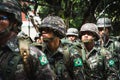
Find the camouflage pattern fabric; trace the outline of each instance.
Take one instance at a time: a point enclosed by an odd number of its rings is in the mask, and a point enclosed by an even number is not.
[[[120,75],[120,59],[119,61],[120,55],[120,42],[119,42],[116,40],[112,38],[110,39],[109,39],[107,43],[106,43],[104,47],[108,50],[110,51],[114,58],[115,62],[115,63],[117,66],[117,70],[119,71],[118,75]],[[117,73],[116,72],[116,74],[117,74]]]
[[[114,63],[115,63],[115,61],[113,57],[109,51],[104,48],[102,48],[94,47],[90,52],[86,52],[86,49],[84,54],[85,56],[84,55],[85,59],[83,62],[84,64],[85,69],[84,67],[84,69],[86,77],[87,80],[97,80],[95,79],[100,80],[118,80],[118,75],[115,73],[117,73],[116,66]]]
[[[36,47],[32,46],[30,48],[30,56],[31,54],[30,58],[31,58],[33,63],[30,65],[33,65],[33,71],[35,76],[34,80],[55,80],[56,76],[54,72],[52,70],[49,64],[49,62],[45,54],[40,50]]]
[[[30,65],[31,70],[30,73],[27,72],[24,67],[25,66],[22,58],[20,54],[18,45],[18,41],[17,37],[14,37],[8,41],[6,45],[2,46],[0,46],[0,63],[1,61],[0,66],[0,79],[3,80],[54,80],[55,76],[50,67],[47,59],[43,52],[42,52],[37,48],[33,46],[30,47],[30,57],[28,59],[29,64],[27,65]]]
[[[95,40],[99,40],[100,36],[99,37],[98,30],[97,25],[96,25],[92,23],[85,23],[87,24],[83,24],[80,30],[80,38],[82,34],[84,31],[89,31],[93,33],[96,38],[95,39]]]
[[[62,18],[61,18],[57,16],[49,16],[43,19],[39,28],[40,32],[42,28],[49,28],[53,29],[55,34],[61,38],[65,37],[66,31],[66,26]]]
[[[82,59],[79,54],[79,50],[76,50],[78,49],[74,47],[76,46],[72,46],[73,44],[70,44],[72,47],[70,48],[69,44],[68,46],[66,44],[62,44],[61,42],[61,44],[56,52],[52,53],[47,47],[45,49],[44,47],[44,52],[46,55],[52,69],[55,73],[57,76],[56,80],[75,80],[73,79],[78,80],[84,80],[83,70],[83,66]]]
[[[26,72],[24,70],[24,66],[22,60],[22,59],[19,53],[18,40],[16,37],[14,37],[10,39],[6,44],[7,45],[0,46],[0,56],[1,54],[0,59],[0,79],[3,80],[28,80],[27,75],[26,77]]]

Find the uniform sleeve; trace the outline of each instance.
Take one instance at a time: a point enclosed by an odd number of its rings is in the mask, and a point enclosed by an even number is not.
[[[81,53],[80,48],[78,51],[78,48],[72,47],[70,50],[70,67],[71,67],[70,71],[71,71],[73,75],[73,79],[78,80],[85,80],[84,71],[83,61],[80,55]]]
[[[17,66],[17,68],[15,72],[15,80],[29,80],[24,70],[24,67],[22,63],[19,63]]]
[[[105,64],[106,74],[107,80],[119,80],[118,76],[119,72],[119,69],[118,71],[117,66],[115,58],[113,57],[112,53],[106,50],[105,52],[106,52],[105,58],[104,62],[105,60]]]
[[[35,79],[33,80],[55,80],[55,76],[56,77],[50,66],[46,56],[42,51],[37,49],[38,48],[33,47],[35,48],[31,47],[33,48],[30,48],[30,52],[33,63],[34,71]]]

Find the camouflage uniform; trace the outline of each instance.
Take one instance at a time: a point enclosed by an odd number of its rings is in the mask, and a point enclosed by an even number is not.
[[[31,80],[54,80],[55,78],[55,76],[52,70],[53,69],[51,69],[46,56],[41,50],[42,48],[42,44],[37,44],[39,43],[35,44],[35,43],[31,41],[30,37],[24,34],[20,34],[22,35],[18,35],[19,39],[19,44],[20,52],[24,62],[24,68],[28,78]],[[22,49],[23,49],[27,52],[25,55],[24,50],[22,54]],[[29,50],[28,52],[26,51]],[[27,47],[29,48],[26,48]]]
[[[23,65],[22,63],[22,59],[18,53],[19,53],[18,40],[16,36],[17,35],[13,35],[8,39],[10,40],[8,40],[2,44],[0,44],[0,80],[27,80],[27,77],[24,71]],[[10,19],[14,21],[15,18],[16,20],[17,26],[13,26],[13,23],[12,26],[10,22],[10,25],[6,28],[8,29],[4,29],[3,31],[0,31],[0,39],[3,40],[3,39],[6,40],[6,38],[4,39],[5,36],[9,34],[9,32],[14,31],[14,32],[18,31],[22,22],[21,21],[21,14],[20,16],[21,12],[19,6],[16,1],[10,0],[1,0],[0,3],[0,14],[4,13],[8,13],[6,14],[10,16],[8,17],[12,17]],[[1,26],[0,27],[5,27],[1,25]],[[0,22],[0,24],[2,24],[2,22]]]
[[[84,44],[82,45],[84,48],[82,50],[82,55],[84,66],[84,71],[86,75],[86,80],[118,80],[118,75],[116,74],[117,72],[115,61],[112,54],[106,49],[102,47],[94,45],[90,51],[88,51],[84,45],[85,44],[88,45],[91,41],[89,42],[83,42]],[[80,35],[81,37],[84,33],[85,32],[87,31],[92,33],[95,38],[96,42],[99,38],[98,30],[96,25],[92,23],[87,23],[83,25],[80,30]],[[94,40],[93,42],[95,42]]]
[[[120,64],[119,66],[120,60],[119,62],[120,54],[120,42],[119,42],[116,40],[111,38],[111,40],[110,38],[104,46],[105,48],[111,52],[114,57],[116,61],[118,71],[120,68]]]
[[[32,60],[29,60],[32,70],[31,70],[33,75],[31,76],[33,76],[33,80],[55,80],[56,76],[52,70],[50,66],[47,58],[45,54],[40,50],[39,49],[39,48],[32,46],[30,48],[30,55],[31,53],[30,59]]]
[[[27,80],[27,77],[25,73],[24,69],[23,65],[24,66],[22,63],[22,58],[20,56],[19,51],[17,39],[15,36],[9,40],[6,44],[1,46],[0,49],[0,56],[1,54],[0,59],[0,80]]]
[[[52,73],[48,64],[49,63],[44,64],[44,67],[41,63],[39,59],[40,56],[45,55],[42,52],[37,50],[38,49],[31,46],[30,49],[31,54],[29,60],[28,58],[29,63],[34,63],[32,64],[33,65],[29,64],[32,68],[30,72],[34,72],[32,73],[28,73],[25,67],[27,65],[24,65],[23,58],[20,54],[19,43],[17,35],[20,30],[21,24],[22,24],[21,15],[21,11],[19,3],[18,4],[17,0],[1,0],[0,3],[0,35],[0,41],[1,39],[0,46],[0,80],[54,80],[53,76],[51,76]],[[39,58],[38,56],[37,58],[33,56],[33,53],[38,53],[35,55],[39,54]],[[41,73],[45,71],[46,73],[43,74]],[[2,28],[5,27],[7,28]],[[37,51],[34,51],[35,50]],[[46,60],[47,62],[47,59]]]
[[[90,52],[86,52],[86,50],[83,50],[84,54],[83,59],[85,60],[83,61],[85,70],[84,71],[86,75],[86,80],[119,80],[118,77],[118,71],[117,71],[114,58],[111,57],[111,53],[103,48],[103,49],[96,47],[94,47]],[[108,56],[103,55],[101,54],[105,54]],[[85,56],[87,57],[84,57]]]
[[[120,74],[120,59],[119,61],[120,55],[120,41],[119,43],[118,39],[115,38],[110,36],[111,35],[106,35],[105,32],[103,36],[102,36],[105,42],[104,43],[103,47],[104,47],[111,52],[114,57],[115,62],[117,65],[117,69],[119,72],[119,76]],[[101,28],[108,28],[111,32],[113,30],[112,26],[111,21],[109,18],[105,17],[101,18],[99,18],[97,22],[98,29]]]
[[[44,18],[41,24],[40,29],[42,35],[42,29],[48,28],[52,30],[54,34],[55,34],[53,38],[46,39],[45,40],[43,35],[43,41],[45,41],[44,43],[47,45],[43,48],[43,51],[46,55],[51,67],[56,75],[56,80],[84,80],[83,69],[82,60],[80,55],[78,54],[81,53],[79,49],[79,52],[76,46],[72,46],[73,45],[71,44],[67,43],[69,44],[64,44],[60,39],[62,39],[65,35],[65,29],[66,27],[64,22],[60,17],[56,16],[49,16],[45,18]],[[54,51],[54,52],[50,50],[48,45],[47,44],[55,38],[58,37],[59,37],[59,39],[60,43],[56,51]],[[70,45],[71,45],[71,47],[69,46]]]

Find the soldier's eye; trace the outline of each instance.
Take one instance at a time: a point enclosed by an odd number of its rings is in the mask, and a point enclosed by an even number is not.
[[[85,31],[80,34],[84,35],[93,35],[93,33],[89,31]]]
[[[9,18],[6,16],[0,16],[0,20],[7,20]]]
[[[52,29],[50,28],[41,28],[41,31],[50,32],[52,32]]]
[[[98,28],[99,31],[101,31],[105,28]]]

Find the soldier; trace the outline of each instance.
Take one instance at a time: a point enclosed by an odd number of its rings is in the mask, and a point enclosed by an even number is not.
[[[17,35],[19,33],[22,22],[21,17],[21,9],[19,3],[18,4],[17,0],[0,0],[0,41],[1,39],[0,44],[0,80],[49,80],[54,80],[53,76],[51,76],[52,74],[52,72],[47,61],[46,57],[44,57],[44,61],[46,61],[46,62],[43,66],[41,59],[42,56],[44,56],[44,53],[40,51],[33,47],[30,47],[31,57],[29,60],[33,62],[33,64],[30,64],[32,68],[33,71],[29,71],[34,73],[31,73],[27,72],[29,67],[28,67],[23,59],[24,56],[20,55],[20,51],[19,47],[22,47],[18,45],[20,44],[19,43]],[[33,55],[34,53],[38,53],[34,55],[36,56],[35,58]],[[25,46],[27,46],[26,44]],[[40,61],[39,59],[40,57]]]
[[[50,64],[50,65],[57,77],[56,80],[84,80],[84,77],[82,69],[83,69],[82,60],[80,55],[78,55],[80,51],[79,49],[79,52],[75,46],[68,47],[65,43],[64,45],[61,41],[61,39],[65,37],[66,30],[66,26],[62,18],[61,18],[57,16],[49,16],[47,17],[46,17],[42,20],[41,25],[39,29],[40,29],[40,32],[43,38],[43,42],[45,45],[43,51],[46,55]]]
[[[66,35],[62,40],[61,38],[62,43],[66,44],[70,44],[69,43],[75,45],[80,45],[79,35],[78,34],[78,30],[75,28],[68,28],[67,31]],[[70,46],[71,46],[72,45],[70,45]]]
[[[72,42],[76,42],[80,39],[78,39],[79,34],[78,36],[78,30],[75,28],[69,28],[67,31],[66,35],[67,39],[71,41]]]
[[[12,0],[1,0],[0,3],[0,41],[1,39],[0,44],[0,56],[1,54],[0,59],[0,80],[27,80],[27,77],[23,68],[23,66],[20,55],[16,53],[20,52],[19,51],[17,37],[16,37],[18,32],[19,32],[20,29],[19,29],[22,23],[21,18],[21,14],[20,16],[21,12],[20,7],[16,1]]]
[[[82,50],[82,54],[84,69],[85,69],[84,71],[86,76],[86,80],[118,80],[118,75],[115,73],[117,73],[116,71],[118,70],[115,70],[116,66],[114,63],[114,59],[112,57],[111,53],[104,48],[101,48],[95,45],[95,41],[99,40],[99,38],[98,29],[96,25],[92,23],[85,23],[87,24],[83,24],[80,30],[80,36],[81,40],[83,43],[84,49]]]
[[[116,62],[118,69],[119,71],[120,69],[120,64],[119,66],[120,62],[119,60],[120,56],[120,42],[118,41],[117,40],[117,39],[112,38],[111,35],[110,36],[112,29],[113,31],[111,20],[109,18],[105,17],[101,18],[100,17],[97,21],[98,31],[99,29],[100,40],[101,46],[102,46],[109,50],[109,52],[110,50],[113,55],[116,61]]]
[[[109,46],[111,43],[112,42],[113,43],[114,42],[110,34],[111,34],[112,30],[113,30],[112,26],[111,21],[109,18],[105,17],[101,18],[98,19],[96,24],[97,24],[99,32],[100,38],[100,44],[105,47]]]

